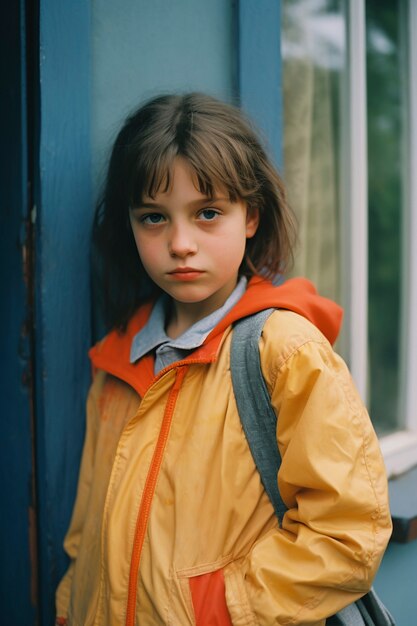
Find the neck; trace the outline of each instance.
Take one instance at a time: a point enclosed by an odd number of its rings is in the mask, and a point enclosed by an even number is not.
[[[207,312],[206,308],[200,302],[194,304],[173,302],[166,329],[166,333],[170,338],[174,339],[180,336],[194,324],[205,317],[218,308],[218,306],[212,310]]]
[[[222,307],[234,290],[237,284],[237,276],[225,284],[218,290],[210,294],[207,298],[193,302],[183,302],[173,299],[171,301],[171,310],[168,318],[168,322],[165,329],[168,336],[174,339],[182,334],[195,323]]]

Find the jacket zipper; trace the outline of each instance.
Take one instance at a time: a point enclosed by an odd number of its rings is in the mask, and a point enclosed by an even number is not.
[[[169,433],[173,414],[178,395],[183,379],[188,368],[185,366],[177,369],[176,379],[174,384],[170,391],[167,402],[161,427],[144,488],[137,518],[132,552],[129,579],[128,594],[125,626],[134,626],[135,622],[136,603],[137,595],[137,583],[141,554],[149,518],[150,510],[167,440]]]

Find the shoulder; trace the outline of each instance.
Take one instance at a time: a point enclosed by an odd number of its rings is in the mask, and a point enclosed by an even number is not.
[[[290,398],[307,398],[314,392],[315,402],[320,408],[319,413],[325,412],[325,407],[331,407],[330,414],[336,406],[342,407],[347,417],[358,416],[366,417],[367,430],[370,424],[369,418],[347,365],[340,355],[335,352],[327,339],[311,322],[299,315],[290,311],[278,310],[272,314],[265,324],[263,333],[259,344],[262,372],[274,405],[279,408],[284,401],[288,402]]]
[[[305,317],[292,311],[280,309],[272,313],[265,323],[262,334],[260,348],[262,353],[270,354],[273,358],[277,365],[286,360],[295,352],[299,350],[307,344],[316,344],[324,347],[332,351],[331,345],[321,331]]]
[[[343,385],[351,386],[351,377],[345,362],[333,349],[330,343],[318,328],[303,316],[288,310],[277,310],[272,313],[265,324],[259,345],[263,374],[269,386],[274,386],[279,374],[283,378],[299,379],[304,378],[309,379],[324,374],[328,381],[343,381]]]

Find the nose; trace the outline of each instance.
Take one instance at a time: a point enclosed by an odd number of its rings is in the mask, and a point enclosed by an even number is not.
[[[196,254],[198,248],[197,243],[193,235],[192,228],[183,224],[178,224],[176,225],[172,225],[169,238],[168,247],[169,253],[171,257],[184,258]]]

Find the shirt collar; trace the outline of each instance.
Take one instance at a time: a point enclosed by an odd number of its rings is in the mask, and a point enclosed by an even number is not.
[[[235,305],[245,292],[247,285],[247,278],[241,277],[233,292],[222,306],[212,313],[198,321],[177,338],[173,339],[167,336],[165,332],[165,322],[170,303],[170,298],[166,294],[162,294],[155,303],[148,321],[144,327],[135,335],[132,341],[130,355],[130,362],[133,363],[146,354],[163,344],[173,348],[185,350],[192,350],[202,345],[205,339],[211,331],[217,324]]]

